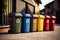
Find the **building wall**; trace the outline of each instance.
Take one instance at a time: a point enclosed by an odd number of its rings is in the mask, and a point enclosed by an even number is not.
[[[45,9],[46,15],[49,14],[49,10],[46,6]]]
[[[54,5],[54,7],[56,11],[59,10],[59,5],[57,0],[55,0]]]
[[[8,9],[7,12],[5,12],[2,16],[2,24],[4,25],[9,24],[9,21],[10,19],[8,15],[9,15],[13,12],[15,11],[18,12],[24,12],[25,10],[25,3],[20,0],[16,0],[16,6],[14,6],[13,2],[15,2],[15,0],[6,0],[7,2],[7,6],[8,4],[7,9]],[[35,13],[39,13],[39,6],[33,1],[35,0],[24,0],[30,3],[35,6]],[[28,5],[28,6],[30,13],[33,13],[34,12],[34,8],[32,6]],[[16,8],[15,9],[15,7],[16,7]]]
[[[25,9],[25,3],[20,0],[16,0],[16,11],[19,12],[20,12]],[[40,9],[39,10],[39,6],[33,1],[35,0],[24,0],[34,5],[35,7],[35,13],[38,13]],[[29,8],[32,13],[33,11],[33,7],[29,5]]]
[[[25,3],[20,0],[16,0],[16,12],[20,12],[25,9]],[[39,10],[40,10],[38,5],[33,1],[35,0],[25,0],[35,6],[35,10],[36,12],[35,13],[39,12]],[[12,0],[7,0],[8,4],[8,13],[11,13],[13,8],[12,7]],[[28,5],[31,12],[33,12],[33,7],[29,5]]]
[[[22,12],[20,11],[24,10],[25,6],[25,3],[20,0],[16,0],[16,12]]]
[[[56,18],[56,22],[59,23],[60,23],[60,0],[55,0],[55,1],[54,5],[55,3],[54,7],[55,6]]]
[[[46,14],[49,15],[56,15],[56,13],[55,12],[57,8],[55,10],[55,2],[54,1],[50,3],[45,6]]]

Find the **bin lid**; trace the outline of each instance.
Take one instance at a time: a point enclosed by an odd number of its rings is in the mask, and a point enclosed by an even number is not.
[[[27,13],[25,13],[27,14],[23,13],[23,17],[31,17],[31,15]]]
[[[34,14],[33,17],[37,17],[39,16]]]
[[[22,16],[20,17],[24,16],[20,13],[15,13],[15,16]]]
[[[39,15],[40,18],[46,18],[42,15]]]
[[[55,16],[51,16],[53,18],[57,18]]]
[[[46,15],[45,17],[48,18],[52,18],[50,16]]]

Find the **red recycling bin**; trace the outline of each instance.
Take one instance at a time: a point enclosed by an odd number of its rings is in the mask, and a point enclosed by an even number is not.
[[[46,15],[44,21],[44,31],[48,31],[49,29],[50,18],[52,18],[50,16]]]
[[[54,31],[55,27],[55,24],[56,20],[55,22],[56,18],[55,16],[51,16],[49,28],[50,31]]]

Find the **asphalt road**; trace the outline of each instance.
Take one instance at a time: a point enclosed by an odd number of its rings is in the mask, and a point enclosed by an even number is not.
[[[49,31],[37,32],[26,33],[14,34],[0,34],[0,40],[60,40],[60,26],[58,24],[55,28],[55,31]]]

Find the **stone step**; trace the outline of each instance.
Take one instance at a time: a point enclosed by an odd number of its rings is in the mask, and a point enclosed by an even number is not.
[[[8,33],[9,29],[10,31],[10,26],[8,25],[3,25],[5,26],[0,26],[0,33]]]

